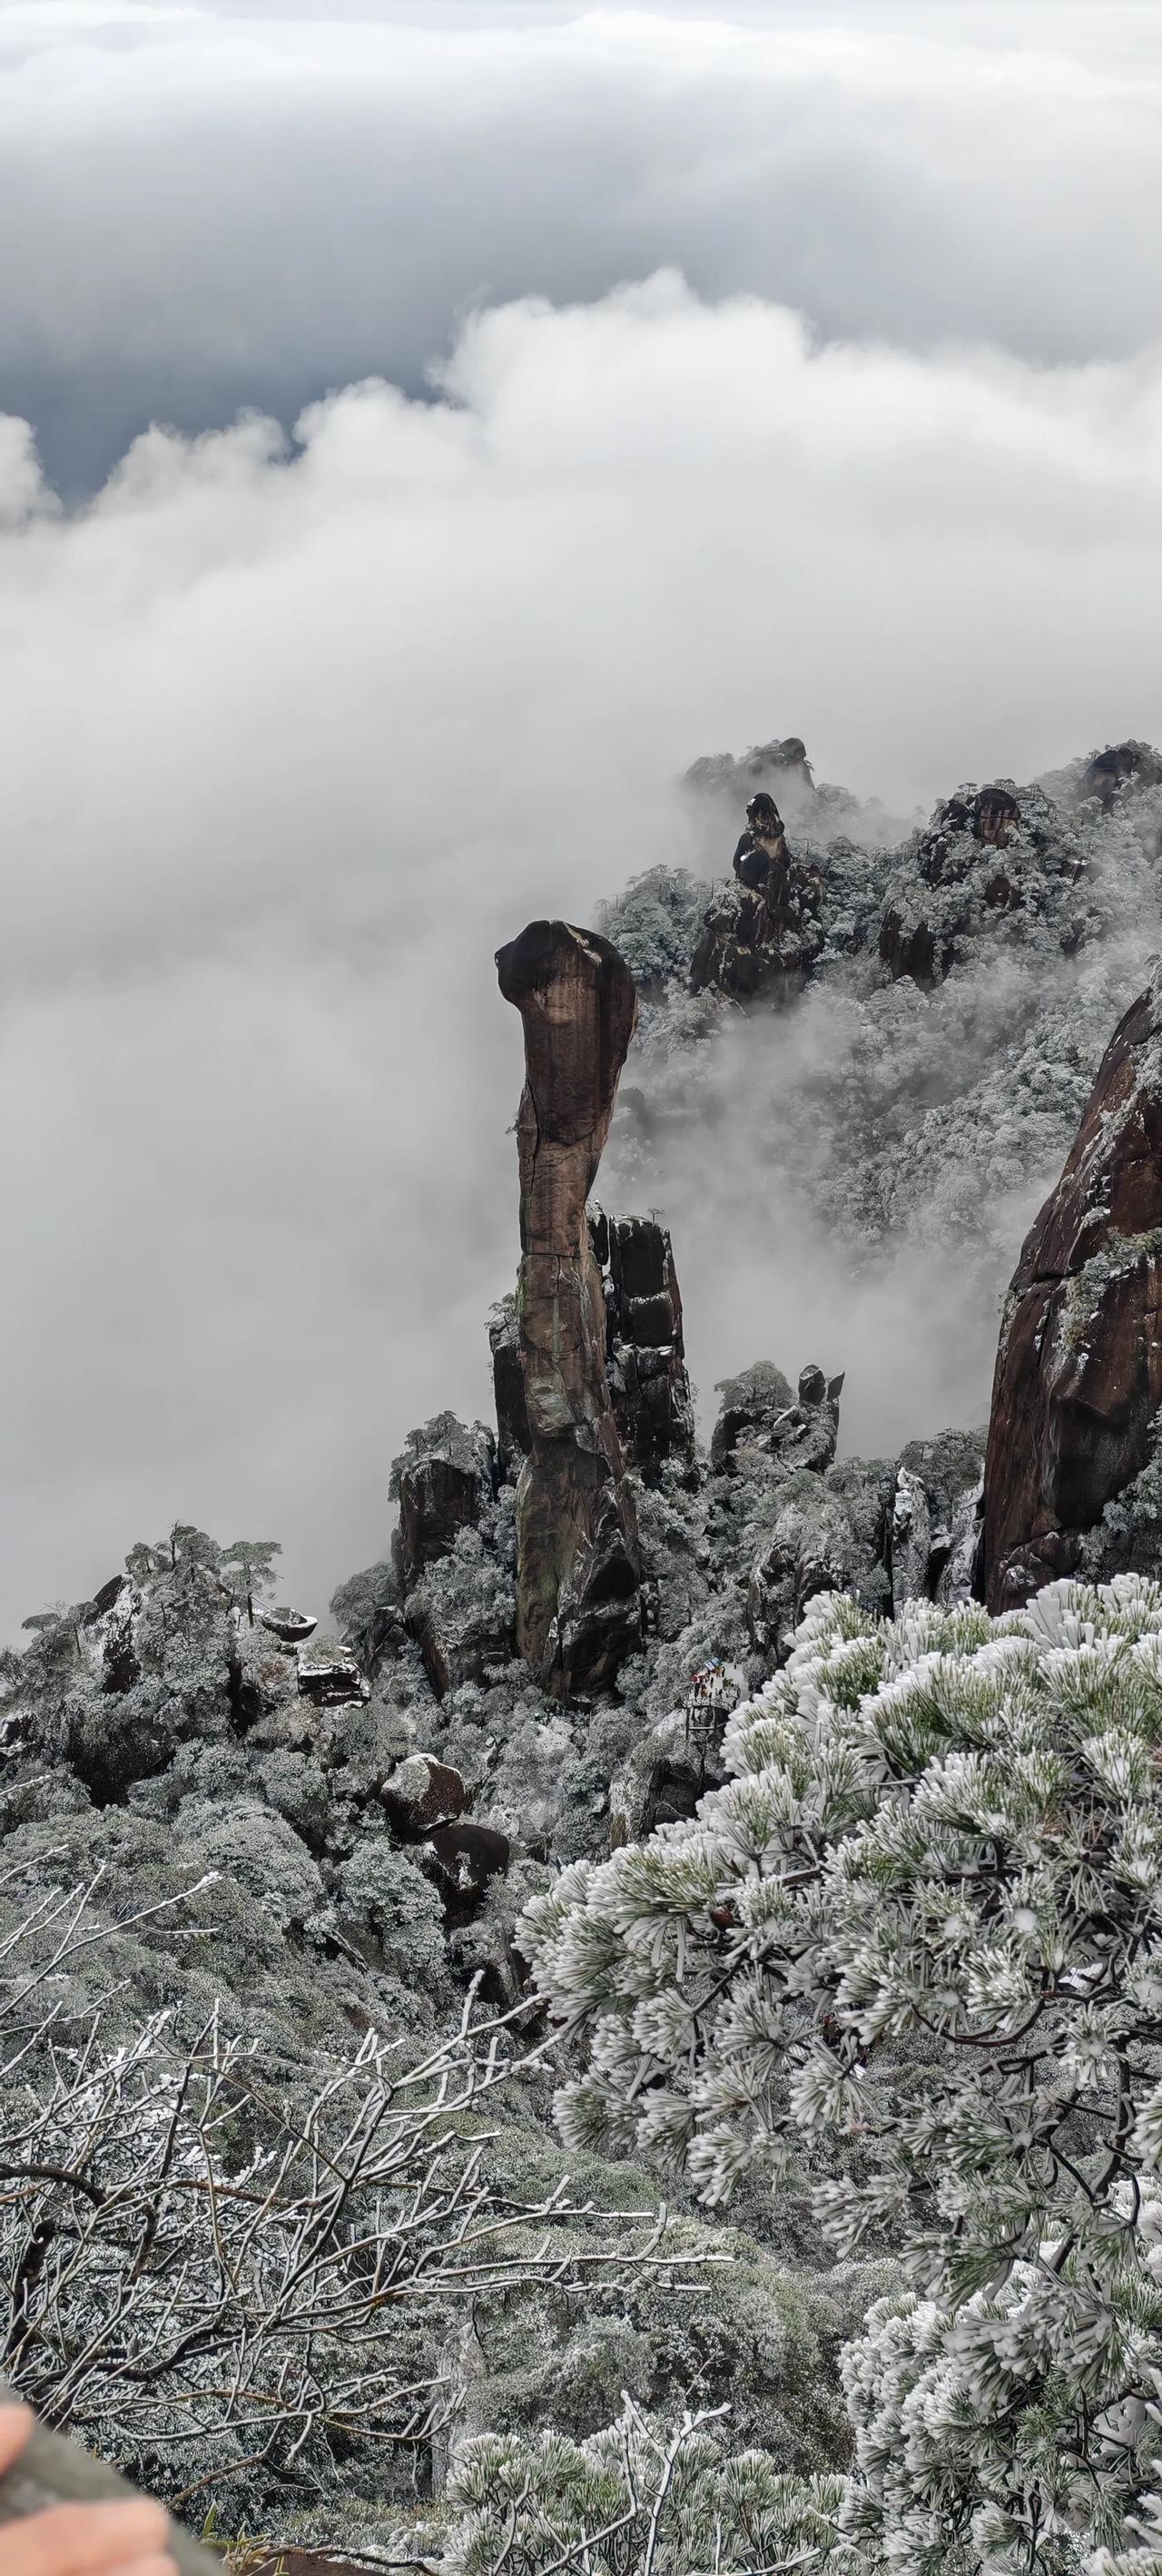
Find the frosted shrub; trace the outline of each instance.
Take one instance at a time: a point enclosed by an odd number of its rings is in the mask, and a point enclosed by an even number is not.
[[[661,2427],[628,2402],[618,2424],[578,2445],[550,2432],[531,2444],[490,2435],[466,2444],[448,2491],[459,2518],[439,2563],[445,2576],[555,2576],[574,2569],[578,2576],[712,2576],[759,2576],[759,2571],[853,2565],[838,2528],[843,2482],[834,2478],[804,2483],[781,2474],[764,2452],[729,2453],[715,2421],[687,2415],[675,2428]]]
[[[6,2375],[49,2422],[70,2429],[199,2521],[212,2500],[230,2521],[259,2514],[267,2531],[286,2504],[332,2488],[341,2465],[345,2496],[382,2495],[398,2461],[419,2465],[460,2399],[455,2340],[475,2303],[550,2282],[566,2296],[591,2278],[651,2268],[665,2220],[655,2212],[605,2212],[612,2250],[594,2239],[594,2206],[572,2207],[564,2183],[525,2195],[493,2181],[483,2109],[517,2065],[505,2024],[476,2021],[471,1998],[459,2026],[426,2048],[386,2042],[373,2028],[347,2061],[334,2059],[298,2089],[264,2084],[251,2045],[227,2033],[217,2012],[190,2033],[164,2008],[131,2031],[100,2011],[83,2018],[73,2009],[72,1965],[108,1934],[85,1889],[50,1888],[0,1934],[0,2273],[7,2287]],[[119,1933],[166,1913],[165,1902],[120,1919]],[[372,1901],[385,1904],[393,1890],[381,1877]]]
[[[757,2171],[791,2194],[805,2187],[836,2249],[903,2239],[915,2288],[907,2305],[874,2309],[844,2365],[858,2461],[843,2516],[873,2566],[1069,2570],[1125,2543],[1143,2499],[1162,2479],[1162,1586],[1126,1575],[1098,1590],[1062,1583],[1004,1618],[913,1603],[891,1624],[836,1596],[811,1605],[786,1667],[732,1718],[724,1752],[732,1775],[696,1817],[597,1867],[579,1863],[531,1906],[522,1934],[556,2014],[584,2041],[585,2067],[557,2105],[568,2141],[611,2144],[683,2168],[710,2204]]]

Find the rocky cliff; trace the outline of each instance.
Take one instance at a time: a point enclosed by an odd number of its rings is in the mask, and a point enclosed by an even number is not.
[[[1148,1470],[1156,1448],[1162,1391],[1162,1004],[1157,979],[1127,1012],[1109,1045],[1060,1180],[1026,1239],[1007,1300],[996,1368],[985,1485],[984,1584],[989,1606],[1014,1607],[1046,1581],[1082,1570],[1095,1575],[1162,1565],[1162,1531],[1150,1507],[1134,1512],[1134,1487]]]
[[[734,852],[734,882],[714,895],[691,963],[690,988],[695,995],[712,986],[735,998],[787,1002],[802,991],[825,941],[821,922],[822,882],[818,869],[791,858],[781,816],[769,791],[757,792],[748,802],[746,827]]]
[[[639,1559],[636,1521],[606,1373],[606,1305],[588,1226],[587,1208],[638,1009],[632,976],[610,942],[562,922],[536,922],[497,954],[500,992],[520,1013],[524,1027],[526,1076],[517,1120],[521,1255],[517,1309],[528,1446],[517,1490],[517,1643],[547,1689],[566,1698],[607,1681],[640,1636]]]

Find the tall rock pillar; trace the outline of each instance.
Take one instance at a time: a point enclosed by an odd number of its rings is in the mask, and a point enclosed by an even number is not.
[[[1102,1579],[1122,1569],[1162,1572],[1162,1519],[1146,1470],[1158,1456],[1162,1400],[1162,997],[1156,982],[1127,1012],[1108,1047],[1061,1178],[1027,1237],[1006,1304],[996,1367],[985,1474],[984,1595],[994,1612],[1019,1605],[1046,1582],[1075,1573]]]
[[[518,1644],[548,1691],[564,1698],[602,1685],[640,1641],[639,1566],[636,1519],[611,1404],[606,1368],[606,1317],[601,1278],[590,1242],[586,1208],[611,1120],[617,1085],[636,1019],[636,993],[629,970],[610,942],[565,923],[540,921],[497,953],[500,992],[522,1015],[527,1073],[517,1121],[521,1200],[520,1223],[519,1335],[530,1444],[518,1486]]]

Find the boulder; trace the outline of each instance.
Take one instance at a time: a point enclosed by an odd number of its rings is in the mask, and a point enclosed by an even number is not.
[[[466,1785],[459,1770],[422,1752],[405,1757],[381,1784],[379,1793],[394,1833],[403,1841],[416,1842],[424,1840],[435,1830],[462,1818],[467,1800]]]
[[[306,1641],[317,1629],[317,1618],[299,1612],[288,1605],[280,1605],[259,1614],[259,1625],[286,1645],[297,1645]]]
[[[1096,1576],[1126,1567],[1156,1568],[1162,1557],[1156,1516],[1110,1511],[1148,1467],[1156,1451],[1156,1420],[1162,1400],[1162,1004],[1157,979],[1124,1016],[1107,1050],[1062,1176],[1026,1239],[1005,1307],[995,1373],[984,1487],[983,1576],[986,1600],[994,1612],[1018,1605],[1049,1580],[1083,1570]]]
[[[524,1028],[526,1076],[517,1122],[521,1204],[521,1259],[518,1304],[520,1348],[530,1446],[520,1473],[517,1498],[517,1643],[549,1693],[564,1698],[605,1684],[641,1638],[637,1528],[606,1372],[606,1317],[600,1272],[591,1245],[585,1208],[609,1129],[619,1077],[636,1020],[636,997],[630,972],[610,942],[563,922],[535,922],[496,956],[501,993],[520,1012]]]

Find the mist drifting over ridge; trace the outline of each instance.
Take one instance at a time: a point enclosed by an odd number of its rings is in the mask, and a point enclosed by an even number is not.
[[[447,1402],[471,1414],[486,1403],[483,1309],[511,1281],[516,1213],[510,1125],[520,1073],[490,964],[498,941],[536,912],[587,918],[635,872],[666,859],[708,864],[671,792],[691,756],[795,723],[825,771],[909,811],[965,776],[1026,775],[1100,739],[1159,730],[1148,685],[1159,552],[1156,365],[1044,372],[987,354],[816,347],[795,317],[746,298],[708,307],[670,274],[586,308],[506,307],[467,324],[437,404],[371,382],[308,412],[292,444],[258,418],[190,443],[158,431],[137,443],[93,505],[62,510],[35,481],[28,433],[9,423],[4,454],[7,944],[5,1180],[22,1222],[5,1289],[9,1343],[38,1355],[9,1389],[9,1617],[18,1618],[67,1560],[77,1594],[99,1580],[112,1529],[162,1527],[175,1502],[207,1524],[279,1521],[290,1581],[313,1598],[382,1543],[386,1462],[406,1425]],[[712,1337],[690,1314],[698,1374],[721,1374]]]

